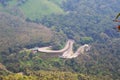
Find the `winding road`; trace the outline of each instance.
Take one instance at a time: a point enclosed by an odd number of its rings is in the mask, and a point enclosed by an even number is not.
[[[60,50],[51,50],[50,51],[51,47],[46,47],[38,48],[37,50],[40,52],[46,53],[57,54],[63,54],[59,57],[66,58],[74,58],[80,55],[80,54],[84,54],[86,52],[84,51],[89,51],[90,50],[90,46],[87,44],[80,46],[76,52],[74,54],[73,49],[74,40],[68,40],[64,48]]]
[[[50,48],[48,47],[38,48],[39,53],[40,52],[47,53],[63,53],[69,49],[70,49],[70,47],[74,46],[70,44],[73,44],[75,42],[72,40],[68,40],[64,48],[60,50],[49,50],[45,48]]]

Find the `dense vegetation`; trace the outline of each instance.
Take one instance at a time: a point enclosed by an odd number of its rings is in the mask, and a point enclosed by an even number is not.
[[[98,77],[89,75],[90,76],[87,75],[74,73],[70,72],[66,72],[54,71],[32,71],[34,72],[29,71],[28,70],[27,75],[25,75],[21,73],[8,75],[9,76],[0,76],[0,79],[3,80],[102,80],[100,79],[104,80],[102,79],[106,80],[108,79],[111,80],[108,78],[104,78],[106,77],[102,78]]]
[[[82,38],[86,37],[90,38],[96,42],[96,41],[102,42],[106,42],[102,40],[101,41],[102,37],[111,38],[116,37],[116,38],[120,37],[120,34],[115,32],[117,31],[113,29],[113,28],[117,25],[113,24],[112,20],[114,19],[115,15],[119,13],[120,9],[119,8],[119,1],[116,1],[116,0],[112,2],[112,0],[101,1],[91,0],[93,1],[73,0],[68,0],[66,4],[64,2],[64,8],[67,14],[61,15],[53,15],[49,17],[46,17],[39,21],[41,23],[42,23],[47,26],[53,28],[57,31],[61,32],[62,31],[66,34],[67,34],[68,37],[73,39],[80,43]],[[110,2],[108,1],[111,1],[111,4],[109,4]],[[102,7],[103,6],[105,7]]]
[[[60,40],[59,42],[58,40],[63,37],[63,35],[59,35],[59,34],[53,31],[52,31],[44,26],[39,24],[26,22],[26,21],[18,17],[9,15],[9,14],[4,13],[0,13],[0,26],[1,24],[0,29],[0,52],[3,51],[10,52],[16,50],[14,51],[19,51],[19,49],[21,49],[26,46],[29,48],[31,47],[38,46],[42,46],[48,44],[56,44],[54,40],[56,40],[59,44]],[[65,39],[60,39],[63,40]],[[58,45],[53,45],[56,46]]]
[[[112,21],[117,13],[120,11],[119,5],[120,1],[116,0],[59,0],[34,0],[36,1],[30,0],[0,0],[0,11],[6,13],[0,13],[0,51],[5,51],[0,53],[0,79],[5,80],[15,79],[18,80],[20,79],[25,80],[82,80],[119,80],[120,78],[120,40],[120,33],[116,30],[112,28],[119,24],[114,24]],[[62,48],[65,42],[66,38],[74,39],[76,43],[75,50],[79,45],[86,44],[91,44],[91,50],[85,54],[82,54],[78,57],[74,59],[64,59],[58,58],[59,55],[50,54],[44,53],[33,53],[27,49],[20,48],[22,47],[33,47],[38,46],[53,45],[54,49],[58,49]],[[18,50],[18,48],[23,50]],[[44,27],[47,26],[48,28]]]
[[[93,64],[98,62],[97,61],[95,62],[91,56],[88,61],[88,58],[87,60],[85,59],[89,57],[85,55],[83,55],[76,59],[67,60],[58,58],[52,58],[48,57],[48,55],[43,54],[39,53],[35,54],[31,53],[30,52],[25,50],[26,51],[22,51],[18,54],[12,54],[9,56],[5,58],[8,58],[4,60],[4,64],[5,63],[7,67],[6,67],[7,69],[15,72],[19,74],[15,74],[7,72],[7,75],[3,73],[2,74],[1,79],[6,80],[10,80],[10,78],[17,79],[22,79],[20,78],[27,79],[27,78],[30,79],[36,80],[40,79],[44,80],[47,79],[47,80],[51,79],[55,80],[54,79],[62,80],[60,79],[67,80],[82,80],[80,79],[87,80],[109,80],[107,79],[111,80],[111,75],[109,75],[106,71],[102,73],[101,72],[103,71],[101,71],[97,73],[97,69],[100,65],[98,65],[96,64],[96,67],[94,67],[95,64]],[[99,73],[101,75],[95,75]],[[79,59],[81,61],[76,61]],[[45,70],[43,71],[38,71],[40,70]],[[22,72],[23,73],[18,73],[18,72]],[[84,73],[85,74],[80,74],[80,73]],[[102,70],[101,67],[100,69]],[[96,70],[94,70],[95,68]],[[57,72],[57,76],[56,74]],[[91,73],[91,75],[89,74]],[[10,60],[11,59],[13,60]],[[11,62],[12,61],[14,62]],[[92,66],[89,66],[90,65]],[[90,70],[90,73],[89,72]],[[78,73],[75,73],[76,72]],[[103,74],[105,75],[102,75]]]

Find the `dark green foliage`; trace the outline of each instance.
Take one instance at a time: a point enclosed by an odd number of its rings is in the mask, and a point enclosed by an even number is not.
[[[120,57],[119,54],[120,50],[119,49],[119,42],[120,40],[112,40],[115,42],[109,42],[109,41],[103,44],[95,43],[91,45],[91,50],[90,52],[85,54],[81,54],[80,56],[75,59],[63,59],[55,57],[52,56],[55,56],[51,54],[51,58],[49,54],[42,53],[38,53],[34,54],[29,51],[25,50],[22,51],[16,54],[12,54],[6,57],[3,61],[3,62],[7,68],[9,70],[13,72],[25,72],[23,73],[27,74],[26,71],[29,70],[34,71],[43,70],[52,71],[50,70],[69,71],[74,72],[81,73],[89,75],[89,74],[98,76],[102,78],[104,79],[102,80],[113,79],[119,79],[119,63],[120,65],[119,58]]]
[[[95,76],[82,74],[69,72],[57,71],[42,71],[44,70],[38,71],[30,71],[28,69],[26,75],[22,73],[10,74],[6,76],[0,76],[0,79],[3,80],[102,80],[100,79],[105,80],[113,80],[111,79],[107,76],[103,77],[99,77]]]
[[[120,10],[119,5],[120,1],[116,0],[67,0],[63,4],[61,2],[57,2],[54,0],[48,0],[54,3],[56,3],[60,6],[62,5],[62,9],[64,9],[65,14],[54,14],[41,17],[43,18],[38,18],[34,17],[34,20],[31,20],[31,15],[25,15],[29,17],[27,19],[23,14],[22,18],[25,18],[27,22],[19,22],[22,20],[11,20],[8,16],[2,15],[4,17],[0,19],[1,23],[0,34],[1,39],[0,44],[3,46],[0,46],[1,50],[5,50],[0,55],[0,60],[6,67],[6,68],[12,72],[23,72],[24,74],[25,75],[11,74],[7,76],[0,76],[0,80],[1,79],[12,77],[16,79],[16,77],[20,76],[20,80],[21,79],[25,80],[23,78],[27,79],[40,80],[58,80],[56,79],[65,80],[119,80],[120,78],[120,44],[120,33],[113,29],[114,28],[116,24],[113,23],[112,20],[115,16]],[[75,45],[75,49],[80,46],[78,45],[86,44],[90,44],[91,48],[90,52],[81,55],[74,59],[63,59],[57,57],[60,56],[55,54],[39,53],[34,54],[29,51],[30,50],[25,50],[18,52],[21,48],[25,46],[29,48],[36,46],[45,46],[52,45],[54,49],[59,49],[63,48],[67,38],[72,39],[74,39],[77,45]],[[54,31],[52,31],[46,28],[41,30],[40,32],[35,29],[32,34],[28,31],[34,30],[34,28],[35,28],[39,29],[34,25],[38,25],[39,23],[41,23],[49,28],[50,28]],[[23,1],[25,0],[19,0],[23,3],[17,6],[21,7],[27,4],[27,0],[25,4]],[[1,70],[0,74],[7,74],[2,71]],[[36,35],[36,31],[38,31],[40,34]],[[33,24],[32,22],[38,23],[38,24]],[[24,33],[25,37],[24,38],[22,33]],[[38,36],[40,35],[44,36],[42,37]],[[18,39],[16,41],[16,35]],[[44,71],[38,71],[40,70],[46,70]],[[25,7],[24,7],[26,12],[27,11]],[[41,33],[47,33],[45,34],[41,35],[43,34]],[[6,26],[10,26],[11,27],[6,27]],[[2,44],[6,44],[7,45],[2,45]],[[62,71],[66,71],[67,72],[62,72]],[[32,10],[30,11],[34,13]],[[3,18],[7,17],[7,19]],[[38,11],[42,12],[41,10]],[[19,45],[15,45],[18,44],[19,42]],[[25,32],[24,30],[25,27]],[[40,76],[42,77],[37,77]]]
[[[114,1],[110,0],[104,1],[91,0],[93,1],[76,0],[69,0],[65,3],[64,4],[64,9],[66,10],[66,14],[64,15],[52,15],[49,17],[44,17],[40,22],[49,27],[55,28],[54,29],[58,32],[62,30],[67,36],[67,37],[75,40],[80,43],[81,36],[82,37],[89,37],[93,38],[93,41],[96,42],[105,42],[100,38],[102,37],[101,34],[104,33],[109,37],[111,38],[120,37],[120,34],[116,32],[117,31],[113,29],[115,26],[115,24],[113,24],[112,20],[115,16],[115,14],[118,14],[120,10],[119,8],[118,10],[119,5],[119,1]],[[110,2],[111,4],[108,3]]]
[[[88,44],[93,42],[93,39],[90,37],[83,37],[80,39],[80,43],[83,44]]]

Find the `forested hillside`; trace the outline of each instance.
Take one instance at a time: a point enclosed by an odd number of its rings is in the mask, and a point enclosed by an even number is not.
[[[63,7],[66,13],[65,15],[55,15],[48,17],[42,18],[44,19],[40,21],[41,24],[41,22],[45,25],[51,28],[53,28],[57,31],[61,32],[62,31],[70,38],[74,39],[77,43],[82,44],[88,44],[88,43],[92,45],[92,48],[91,53],[81,56],[74,60],[70,60],[70,62],[68,62],[68,64],[74,71],[79,72],[90,74],[99,75],[105,75],[110,77],[114,80],[119,79],[120,73],[119,75],[120,61],[119,63],[120,57],[120,44],[119,46],[120,40],[120,33],[116,31],[118,30],[112,29],[114,28],[118,25],[120,24],[112,22],[112,21],[115,17],[120,11],[119,5],[120,1],[114,0],[115,1],[111,0],[89,0],[91,1],[85,0],[67,0],[67,1],[63,6],[65,7]]]
[[[45,25],[53,28],[57,31],[63,31],[68,37],[73,39],[80,43],[81,39],[85,37],[87,37],[95,41],[103,41],[101,40],[103,36],[101,35],[106,35],[107,38],[120,37],[120,34],[116,32],[113,28],[118,25],[112,22],[112,21],[114,18],[119,12],[120,11],[119,6],[119,1],[113,0],[100,1],[94,0],[89,1],[79,0],[69,0],[65,3],[64,4],[64,10],[65,10],[67,14],[63,15],[55,15],[48,17],[43,18],[40,22],[41,24],[41,22]]]
[[[8,80],[13,79],[20,80],[18,79],[27,80],[65,80],[119,80],[120,78],[120,34],[115,27],[120,24],[112,21],[120,11],[119,5],[120,1],[118,0],[15,0],[0,0],[0,14],[0,51],[2,51],[0,54],[0,80]],[[87,44],[91,45],[90,51],[84,54],[80,54],[77,58],[69,59],[64,59],[59,57],[54,54],[41,53],[41,52],[34,53],[25,48],[31,48],[41,46],[53,46],[54,49],[59,49],[63,48],[67,39],[71,39],[75,40],[74,50],[76,50],[80,45]]]
[[[59,40],[60,36],[59,38],[57,37],[58,33],[57,35],[54,31],[52,31],[44,26],[39,24],[27,22],[23,19],[15,16],[10,15],[6,13],[0,13],[0,46],[1,44],[0,48],[0,52],[9,49],[9,51],[10,51],[14,50],[18,48],[19,50],[19,48],[22,49],[23,47],[31,45],[33,47],[32,45],[34,45],[38,46],[47,44],[54,43],[53,41],[55,40],[52,40],[56,38],[54,37],[58,38]],[[61,36],[62,38],[62,35]]]

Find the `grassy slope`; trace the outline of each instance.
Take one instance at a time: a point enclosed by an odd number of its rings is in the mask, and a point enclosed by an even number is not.
[[[63,1],[67,1],[65,0],[47,0],[50,1],[56,4],[61,5]]]
[[[13,9],[15,9],[17,8],[19,10],[20,8],[21,13],[23,13],[24,14],[26,18],[28,18],[32,20],[34,20],[44,17],[42,16],[47,16],[51,14],[62,14],[65,12],[60,8],[60,4],[65,0],[58,1],[60,0],[36,0],[32,1],[34,0],[29,0],[19,6],[15,7],[17,6],[14,6],[18,4],[17,1],[13,0],[11,1],[9,1],[7,7],[3,8],[2,11],[6,11],[7,9],[7,12],[11,13],[11,10],[8,9],[12,9],[14,10],[14,13],[16,13],[16,10]],[[1,9],[1,5],[0,3],[0,7]]]
[[[55,13],[55,14],[59,14],[63,13],[63,10],[57,5],[50,1],[44,0],[45,1],[41,0],[37,0],[33,1],[34,0],[30,0],[28,1],[24,4],[21,6],[20,7],[24,13],[26,17],[31,18],[29,19],[35,20],[36,18],[40,18],[44,16],[48,16],[47,15]]]

